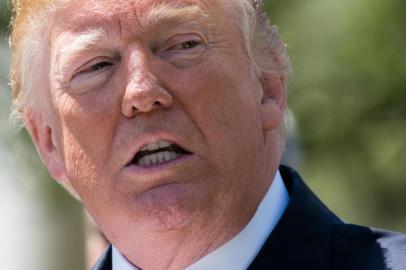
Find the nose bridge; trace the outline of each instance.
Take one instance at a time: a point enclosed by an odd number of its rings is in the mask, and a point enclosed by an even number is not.
[[[156,78],[151,72],[146,64],[142,64],[135,66],[128,67],[126,92],[139,95],[144,94],[142,95],[150,94],[157,82]]]
[[[137,113],[147,113],[159,107],[164,108],[170,107],[172,103],[172,97],[168,91],[160,84],[158,79],[155,75],[151,65],[151,58],[145,50],[137,46],[133,46],[129,51],[125,65],[127,73],[125,95],[124,93],[122,108],[123,114],[128,117],[132,117]]]
[[[134,47],[129,53],[128,60],[126,64],[127,68],[127,85],[130,86],[144,85],[145,84],[150,83],[150,80],[153,79],[152,71],[151,71],[148,57],[147,53],[143,52],[141,48]]]

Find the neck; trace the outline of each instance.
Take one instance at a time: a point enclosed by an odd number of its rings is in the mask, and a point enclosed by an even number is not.
[[[184,269],[193,263],[211,252],[228,241],[240,232],[248,223],[255,212],[254,210],[252,215],[248,214],[244,214],[244,220],[241,219],[236,222],[225,222],[223,217],[226,213],[219,214],[218,218],[206,223],[201,226],[192,226],[181,231],[175,231],[157,234],[140,244],[138,249],[134,251],[130,251],[132,254],[124,254],[128,260],[141,269],[173,270]]]

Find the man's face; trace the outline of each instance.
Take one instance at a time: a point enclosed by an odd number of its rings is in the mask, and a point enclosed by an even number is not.
[[[263,179],[265,167],[265,143],[261,104],[263,93],[261,84],[250,69],[237,26],[219,1],[178,0],[174,1],[141,0],[121,1],[82,1],[71,1],[68,8],[59,12],[51,28],[50,77],[51,118],[50,126],[52,142],[64,165],[62,174],[70,182],[110,240],[124,249],[131,242],[143,243],[142,235],[146,232],[151,234],[171,230],[181,230],[192,227],[203,229],[209,224],[222,224],[244,222],[251,216],[264,192],[268,179]]]

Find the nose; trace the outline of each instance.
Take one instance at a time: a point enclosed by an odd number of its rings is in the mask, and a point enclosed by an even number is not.
[[[122,103],[122,112],[126,117],[131,118],[140,113],[149,113],[158,109],[167,109],[171,107],[173,103],[173,97],[165,88],[154,75],[146,60],[141,63],[134,64],[128,68],[128,77],[126,87]]]

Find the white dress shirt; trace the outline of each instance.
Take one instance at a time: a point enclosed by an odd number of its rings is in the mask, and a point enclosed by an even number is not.
[[[286,208],[289,202],[290,198],[279,172],[278,170],[273,182],[259,206],[255,214],[251,220],[243,230],[233,238],[218,248],[188,267],[187,270],[244,270],[248,268],[259,252],[267,239],[280,219]],[[139,270],[128,262],[124,256],[113,246],[112,260],[113,270]]]

